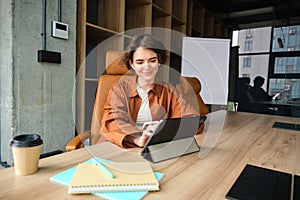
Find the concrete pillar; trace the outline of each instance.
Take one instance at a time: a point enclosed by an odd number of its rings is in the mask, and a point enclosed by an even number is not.
[[[62,1],[62,10],[61,12],[62,22],[69,24],[69,40],[64,40],[51,37],[51,21],[58,19],[58,1],[47,0],[46,15],[46,46],[47,50],[61,53],[61,64],[57,64],[37,61],[37,51],[42,49],[42,0],[6,0],[0,2],[0,76],[1,132],[1,160],[12,164],[12,156],[9,144],[13,137],[20,134],[31,133],[35,133],[40,134],[44,142],[42,153],[58,150],[64,150],[65,146],[69,140],[73,138],[75,129],[74,120],[74,103],[75,92],[74,88],[76,68],[76,1]]]

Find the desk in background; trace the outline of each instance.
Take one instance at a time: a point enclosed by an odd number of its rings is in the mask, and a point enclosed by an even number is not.
[[[272,109],[270,112],[271,114],[283,116],[300,117],[300,101],[286,100],[275,100],[271,101],[259,101],[253,102],[257,104],[262,104],[267,106]]]
[[[214,126],[211,122],[223,114],[225,114],[225,118],[224,125],[217,143],[213,150],[205,158],[199,158],[197,153],[184,156],[177,159],[154,164],[153,168],[162,173],[166,174],[160,182],[160,192],[151,192],[146,195],[144,199],[219,199],[217,200],[225,199],[226,194],[247,163],[254,165],[300,175],[300,132],[288,130],[271,128],[275,121],[294,123],[300,123],[300,118],[290,118],[278,116],[254,114],[250,113],[218,111],[208,115],[207,124],[203,134],[197,136],[197,140],[200,145],[202,144],[205,134],[210,134],[215,131]],[[69,195],[67,192],[67,187],[59,184],[50,182],[50,177],[79,163],[91,158],[90,152],[99,157],[116,161],[142,160],[138,153],[141,149],[132,149],[125,151],[110,143],[103,143],[86,148],[65,153],[40,160],[40,169],[36,174],[29,176],[14,176],[14,168],[8,168],[0,171],[0,199],[52,199],[98,199],[100,198],[92,195]]]

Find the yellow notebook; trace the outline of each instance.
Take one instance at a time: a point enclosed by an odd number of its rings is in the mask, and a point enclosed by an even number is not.
[[[157,180],[149,163],[145,162],[110,162],[108,163],[102,163],[115,177],[113,178],[109,177],[97,164],[89,163],[88,164],[84,163],[78,165],[71,182],[69,186],[69,194],[80,193],[107,192],[134,191],[152,191],[159,190],[159,183]]]

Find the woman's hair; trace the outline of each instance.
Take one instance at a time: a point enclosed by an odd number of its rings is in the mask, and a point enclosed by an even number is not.
[[[143,34],[145,35],[140,35],[133,38],[126,51],[122,59],[122,62],[126,65],[128,69],[130,69],[130,65],[129,61],[133,59],[133,55],[136,50],[137,49],[141,47],[144,48],[149,49],[153,51],[157,54],[158,58],[158,62],[162,64],[165,64],[167,60],[167,52],[165,47],[164,44],[159,41],[155,39],[150,35],[148,34]]]

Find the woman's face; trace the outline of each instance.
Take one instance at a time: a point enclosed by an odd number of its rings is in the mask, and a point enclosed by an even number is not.
[[[158,71],[158,58],[156,53],[152,50],[144,48],[137,48],[133,55],[133,59],[134,60],[130,61],[131,66],[135,71],[138,77],[138,82],[141,86],[153,83],[155,78]]]

